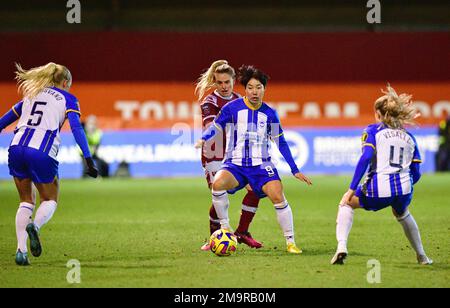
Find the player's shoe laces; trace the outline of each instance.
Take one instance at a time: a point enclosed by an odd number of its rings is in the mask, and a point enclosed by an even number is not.
[[[417,258],[418,263],[422,265],[431,265],[433,264],[433,260],[429,259],[426,255],[418,255]]]
[[[249,247],[258,249],[264,246],[259,242],[253,238],[249,232],[237,232],[237,230],[234,234],[236,237],[239,244],[243,243],[249,246]]]
[[[206,242],[200,249],[203,251],[210,251],[211,247],[209,243],[210,242]]]
[[[343,265],[346,258],[348,254],[347,250],[342,249],[340,250],[338,249],[333,257],[330,262],[330,263],[334,265],[335,264]]]
[[[16,264],[20,266],[26,266],[30,265],[30,262],[28,258],[28,254],[25,252],[26,253],[22,253],[19,249],[16,253],[15,260]]]
[[[31,253],[34,257],[38,257],[41,255],[42,251],[42,247],[39,238],[39,233],[37,227],[32,223],[31,223],[27,225],[26,230],[29,236],[30,242],[30,249]]]
[[[302,250],[297,247],[294,243],[288,243],[287,246],[287,250],[289,253],[296,254],[301,254],[302,252]]]

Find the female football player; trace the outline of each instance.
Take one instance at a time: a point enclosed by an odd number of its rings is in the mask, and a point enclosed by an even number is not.
[[[64,66],[49,62],[47,65],[26,70],[17,64],[16,76],[23,99],[0,119],[0,131],[17,120],[19,120],[9,150],[9,168],[19,194],[20,204],[16,216],[16,231],[18,243],[18,247],[15,260],[18,265],[29,265],[27,242],[29,236],[31,254],[37,258],[41,255],[42,249],[39,237],[40,230],[52,217],[56,209],[59,195],[58,165],[57,156],[60,145],[60,130],[67,117],[76,141],[82,150],[85,159],[88,166],[88,174],[92,177],[97,177],[98,172],[92,159],[84,132],[80,122],[80,110],[77,98],[68,92],[72,83],[72,77],[68,69]],[[37,188],[40,196],[40,205],[32,222],[32,217],[35,207],[32,184]]]
[[[278,220],[286,239],[288,252],[298,254],[302,251],[295,245],[293,218],[292,211],[284,195],[280,178],[276,169],[271,161],[270,152],[270,141],[276,141],[283,156],[289,165],[294,176],[300,180],[311,185],[311,181],[299,171],[284,136],[277,113],[263,101],[267,83],[269,77],[261,71],[252,66],[242,66],[238,72],[238,79],[245,88],[245,97],[232,101],[223,107],[211,126],[204,132],[202,139],[197,142],[196,147],[202,147],[205,142],[220,132],[224,132],[227,139],[227,147],[224,163],[214,179],[212,186],[212,197],[214,206],[220,220],[221,228],[230,229],[228,214],[228,202],[227,193],[233,193],[249,185],[259,198],[267,196],[272,202],[276,210]]]
[[[354,209],[361,208],[371,211],[377,211],[390,206],[394,215],[402,226],[407,237],[415,251],[420,264],[432,264],[432,260],[427,257],[423,248],[418,227],[408,208],[413,196],[413,185],[420,180],[420,167],[421,159],[417,144],[413,135],[403,127],[407,124],[414,124],[414,119],[419,116],[418,112],[413,108],[410,95],[403,94],[399,95],[388,85],[384,95],[375,101],[375,116],[377,123],[368,126],[363,133],[362,140],[363,153],[358,163],[349,189],[342,198],[338,208],[336,234],[338,245],[336,253],[332,259],[330,264],[342,264],[348,253],[347,248],[347,242],[353,221]],[[364,184],[359,184],[370,164],[370,168]]]
[[[235,72],[234,68],[230,66],[226,60],[219,60],[212,63],[210,67],[205,73],[201,75],[196,86],[195,92],[198,96],[201,103],[202,121],[203,130],[206,130],[212,123],[223,106],[241,96],[233,91],[235,80]],[[248,231],[250,225],[257,210],[259,202],[258,196],[249,188],[248,191],[242,202],[242,206],[240,222],[235,234],[239,243],[244,243],[253,248],[261,248],[262,244],[254,239]],[[213,179],[216,173],[220,170],[225,152],[225,140],[221,134],[203,146],[202,153],[202,163],[209,189],[211,189]],[[211,205],[209,213],[210,221],[210,235],[220,228],[220,223],[213,205]],[[209,240],[200,248],[205,251],[210,250]],[[214,87],[214,91],[203,99],[205,92]]]

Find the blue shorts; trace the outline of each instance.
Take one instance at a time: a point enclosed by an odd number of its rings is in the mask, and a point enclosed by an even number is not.
[[[402,215],[406,210],[410,204],[412,200],[412,193],[404,195],[381,198],[375,197],[367,197],[362,190],[361,184],[356,191],[355,194],[359,199],[359,203],[365,210],[372,211],[377,211],[385,208],[391,206],[395,211],[398,215]]]
[[[52,183],[58,176],[58,161],[52,158],[45,153],[29,147],[19,146],[11,146],[9,149],[9,158],[8,163],[11,176],[21,179],[30,179],[35,183],[47,184]]]
[[[224,163],[221,168],[221,170],[226,170],[233,174],[233,175],[239,183],[238,187],[228,191],[228,193],[233,194],[243,188],[248,184],[249,184],[258,197],[262,198],[266,197],[265,193],[262,191],[262,187],[267,183],[271,181],[277,180],[281,181],[277,170],[271,162],[267,162],[260,166],[246,167],[240,166],[230,163]]]

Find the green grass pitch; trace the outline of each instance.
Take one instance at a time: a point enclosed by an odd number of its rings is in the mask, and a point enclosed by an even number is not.
[[[19,200],[12,181],[0,182],[0,287],[247,287],[251,288],[318,287],[450,287],[450,175],[424,175],[416,188],[411,210],[419,226],[426,251],[435,262],[433,266],[419,266],[400,225],[396,222],[389,208],[376,213],[357,210],[349,242],[349,256],[344,266],[331,266],[329,262],[335,250],[335,222],[337,205],[351,178],[342,176],[313,176],[314,186],[309,187],[289,177],[284,177],[285,193],[293,209],[297,242],[303,249],[303,255],[289,255],[285,250],[284,238],[278,225],[275,211],[267,199],[262,202],[250,230],[257,239],[263,241],[265,247],[256,251],[240,244],[234,256],[221,258],[199,249],[208,235],[208,212],[210,196],[203,179],[139,179],[87,181],[62,181],[59,207],[51,222],[42,229],[41,236],[44,251],[40,258],[31,257],[32,267],[17,267],[14,262],[16,244],[14,221]],[[81,262],[81,284],[69,284],[65,278],[70,269],[66,265],[71,258]],[[373,258],[380,262],[381,283],[371,284],[367,281],[368,263]],[[232,224],[236,228],[240,212],[240,204],[244,191],[231,197],[230,217]]]

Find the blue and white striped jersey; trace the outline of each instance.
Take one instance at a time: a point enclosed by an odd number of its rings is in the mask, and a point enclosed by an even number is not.
[[[15,131],[15,135],[11,143],[11,147],[17,145],[30,147],[44,152],[54,159],[56,159],[59,149],[61,141],[60,136],[60,130],[64,123],[67,113],[71,112],[80,113],[79,105],[76,97],[69,93],[61,89],[54,87],[46,88],[31,100],[26,98],[12,109],[16,114],[20,118]],[[21,108],[21,110],[16,109]]]
[[[277,141],[276,139],[284,134],[281,127],[279,118],[276,111],[263,102],[259,108],[254,108],[245,96],[226,104],[221,110],[214,122],[215,127],[221,131],[225,130],[227,147],[225,157],[225,162],[230,162],[236,165],[245,167],[262,165],[263,163],[271,160],[270,152],[271,146],[271,140]],[[294,162],[292,168],[297,169]]]
[[[368,175],[363,186],[363,192],[369,197],[377,197],[381,198],[404,195],[412,193],[413,181],[410,171],[410,167],[412,162],[421,163],[421,158],[416,141],[413,135],[404,129],[391,129],[381,122],[367,127],[363,135],[363,147],[366,146],[372,147],[375,151],[373,156]]]

